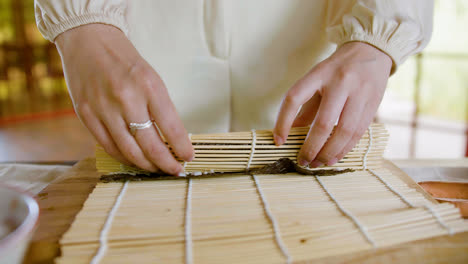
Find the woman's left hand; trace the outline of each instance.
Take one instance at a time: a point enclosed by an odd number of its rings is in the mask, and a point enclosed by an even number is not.
[[[274,137],[277,145],[283,144],[286,140],[291,127],[306,126],[311,125],[309,132],[298,156],[298,163],[304,166],[317,167],[324,164],[332,165],[341,159],[352,149],[362,136],[372,121],[385,91],[392,66],[392,61],[390,57],[376,48],[368,44],[359,42],[351,42],[343,45],[331,56],[314,67],[287,92],[281,105],[274,130]],[[332,133],[335,123],[339,119],[336,130]]]

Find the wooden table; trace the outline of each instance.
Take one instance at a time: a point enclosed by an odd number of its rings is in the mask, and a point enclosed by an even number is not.
[[[58,242],[63,234],[67,231],[77,213],[81,210],[83,204],[97,183],[100,175],[96,171],[93,159],[85,159],[77,164],[38,194],[37,198],[41,209],[41,214],[38,227],[35,233],[24,263],[51,263],[60,253]],[[468,231],[451,236],[444,236],[401,244],[399,245],[356,253],[336,256],[315,260],[314,263],[432,263],[468,263]],[[436,201],[426,193],[408,176],[391,162],[385,161],[385,167],[401,178],[409,185],[425,195],[429,199],[434,202]]]

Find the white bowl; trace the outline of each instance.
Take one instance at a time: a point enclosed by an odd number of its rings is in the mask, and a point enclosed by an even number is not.
[[[31,239],[37,223],[39,215],[39,208],[37,202],[28,194],[5,185],[0,185],[0,264],[6,263],[10,264],[21,263],[28,245]]]

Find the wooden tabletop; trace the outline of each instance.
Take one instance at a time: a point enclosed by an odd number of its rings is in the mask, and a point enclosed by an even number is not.
[[[38,227],[33,237],[29,250],[25,259],[25,263],[51,263],[55,257],[60,254],[60,248],[58,242],[62,236],[67,230],[82,207],[85,201],[97,183],[100,175],[96,172],[94,159],[86,159],[81,161],[39,193],[37,197],[41,211]],[[443,236],[372,250],[314,260],[314,263],[440,263],[468,263],[468,231],[451,236]],[[385,161],[384,166],[403,179],[407,184],[423,194],[433,202],[437,202],[421,188],[408,176],[391,162]]]

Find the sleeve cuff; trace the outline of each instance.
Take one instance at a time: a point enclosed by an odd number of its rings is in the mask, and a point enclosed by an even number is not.
[[[399,65],[403,62],[403,58],[398,54],[401,54],[402,47],[396,43],[392,42],[388,42],[387,40],[374,35],[374,36],[363,34],[356,33],[351,35],[337,43],[338,47],[339,47],[349,42],[362,42],[370,45],[376,48],[389,56],[392,60],[391,76],[395,73]]]
[[[97,23],[105,24],[114,26],[121,30],[124,34],[128,36],[128,28],[123,14],[110,14],[88,13],[65,20],[58,24],[50,25],[44,35],[44,37],[50,41],[54,42],[55,38],[62,33],[71,29],[84,25],[88,24]]]
[[[393,74],[402,63],[410,56],[422,50],[430,38],[431,25],[426,25],[424,21],[417,16],[413,14],[412,10],[406,11],[410,6],[401,5],[394,1],[390,1],[386,4],[377,4],[379,1],[359,1],[348,14],[343,15],[340,22],[330,26],[326,29],[329,40],[339,46],[345,43],[354,41],[366,43],[373,46],[386,54],[391,58],[393,63],[391,73]]]

